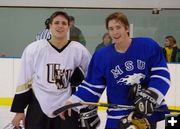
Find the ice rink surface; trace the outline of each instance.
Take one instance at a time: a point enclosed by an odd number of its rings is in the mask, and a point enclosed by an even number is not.
[[[8,106],[0,106],[0,129],[4,129],[2,128],[4,127],[9,123],[10,123],[14,115],[15,114],[10,112],[10,107]],[[97,128],[100,129],[104,129],[106,118],[106,112],[104,111],[100,111],[98,112],[101,120],[101,123],[99,127]],[[158,129],[165,129],[165,122],[163,121],[161,122],[159,122],[157,128]]]

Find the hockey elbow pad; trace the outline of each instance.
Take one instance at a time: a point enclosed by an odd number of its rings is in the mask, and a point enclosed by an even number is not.
[[[74,71],[69,81],[70,81],[71,85],[71,86],[75,87],[80,85],[80,84],[84,79],[84,74],[82,70],[78,67],[74,70]]]

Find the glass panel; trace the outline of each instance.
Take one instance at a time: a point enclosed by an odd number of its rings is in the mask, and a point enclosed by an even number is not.
[[[105,25],[105,18],[111,13],[117,11],[121,11],[125,13],[128,17],[130,23],[133,28],[133,37],[142,36],[146,36],[151,37],[157,41],[162,47],[165,35],[172,35],[176,38],[178,46],[180,46],[180,10],[176,9],[177,10],[162,10],[157,14],[152,15],[152,9],[95,9],[73,8],[64,8],[66,9],[60,8],[0,8],[0,18],[1,16],[0,25],[0,54],[3,53],[7,55],[7,56],[20,57],[24,48],[30,43],[34,41],[36,33],[40,31],[45,28],[44,21],[54,12],[59,10],[62,11],[66,11],[70,15],[75,17],[76,26],[81,29],[85,37],[86,41],[86,46],[92,54],[99,43],[101,43],[103,34],[106,32]]]

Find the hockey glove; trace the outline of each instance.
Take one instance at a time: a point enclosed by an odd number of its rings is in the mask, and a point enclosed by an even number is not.
[[[100,125],[100,121],[99,117],[97,113],[97,106],[89,106],[80,110],[79,120],[79,124],[81,128],[82,129],[95,129]]]
[[[133,113],[132,111],[129,115],[121,118],[119,124],[118,129],[150,129],[150,125],[147,119],[145,118],[140,119],[133,117]]]
[[[128,96],[129,99],[133,100],[140,94],[138,93],[142,91],[142,86],[139,84],[136,84],[132,85],[129,91]]]
[[[71,85],[71,86],[76,87],[80,85],[80,84],[84,79],[84,74],[82,70],[78,67],[74,70],[74,71],[69,81],[70,81]]]
[[[155,107],[157,102],[158,94],[148,89],[145,90],[144,88],[135,99],[134,101],[135,107],[135,111],[134,116],[138,118],[142,118],[148,116],[146,115],[151,115],[154,111],[154,107]]]

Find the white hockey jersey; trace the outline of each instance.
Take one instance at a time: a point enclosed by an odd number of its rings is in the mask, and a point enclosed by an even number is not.
[[[65,104],[66,100],[70,97],[71,93],[71,88],[69,80],[73,72],[76,67],[80,67],[86,73],[91,56],[87,49],[82,45],[78,42],[72,41],[60,52],[59,52],[54,48],[52,46],[47,40],[43,39],[32,43],[26,47],[23,53],[21,61],[20,73],[18,79],[17,83],[16,96],[27,93],[31,88],[35,95],[39,103],[42,110],[47,116],[52,117],[52,112]]]

